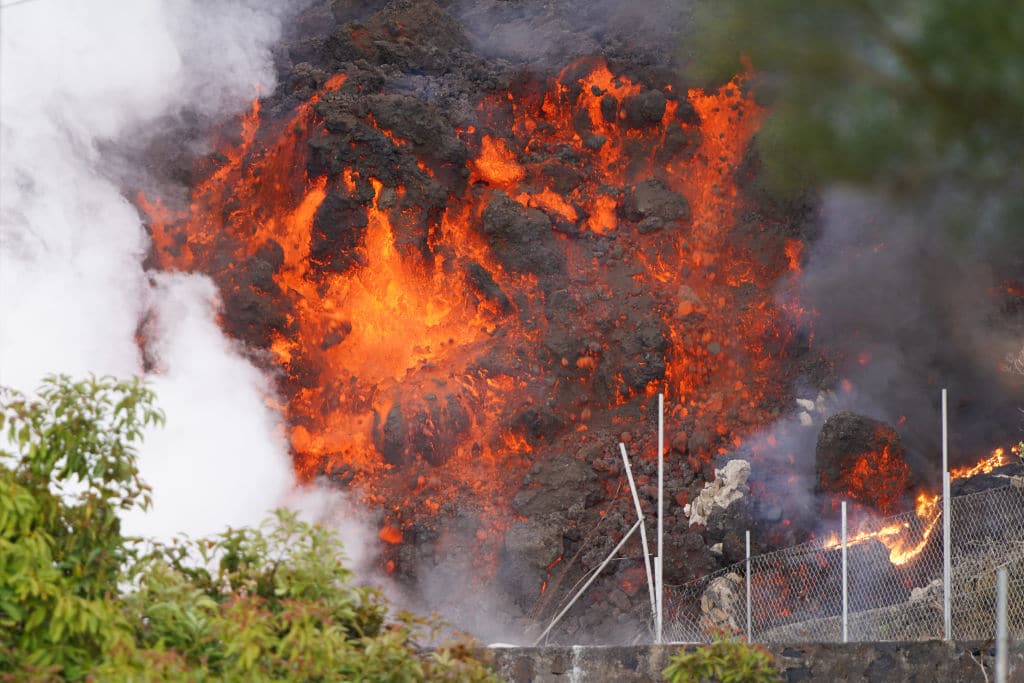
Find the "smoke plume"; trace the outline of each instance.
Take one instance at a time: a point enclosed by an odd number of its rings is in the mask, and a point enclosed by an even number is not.
[[[952,464],[972,463],[994,446],[1006,446],[1019,437],[1017,409],[1020,385],[1005,370],[1005,355],[1021,344],[1013,326],[1020,324],[1012,312],[999,309],[1006,297],[1001,288],[999,259],[992,259],[980,233],[971,242],[951,235],[941,214],[903,209],[875,196],[836,189],[824,194],[822,212],[822,236],[813,244],[800,286],[804,306],[814,311],[814,343],[837,357],[834,380],[848,382],[846,391],[839,390],[836,409],[850,409],[896,424],[907,446],[911,466],[923,480],[938,484],[941,388],[949,389],[951,456]]]
[[[279,415],[267,405],[272,396],[269,384],[216,325],[218,299],[211,282],[197,275],[162,275],[150,280],[142,267],[149,241],[136,210],[122,194],[120,180],[143,178],[142,169],[115,167],[104,149],[144,144],[146,131],[158,119],[189,111],[208,117],[226,116],[243,108],[256,92],[271,92],[275,82],[270,48],[279,34],[285,4],[266,0],[91,2],[36,0],[2,9],[0,121],[0,382],[30,392],[48,373],[132,375],[144,372],[136,331],[144,332],[156,371],[148,376],[167,415],[167,426],[148,435],[142,451],[142,474],[154,488],[154,511],[129,519],[130,531],[164,537],[180,531],[195,535],[258,521],[294,486]]]

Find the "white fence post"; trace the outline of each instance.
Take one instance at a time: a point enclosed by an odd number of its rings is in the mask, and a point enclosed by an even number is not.
[[[745,531],[746,557],[746,620],[747,642],[752,643],[752,617],[751,594],[751,551],[750,530]]]
[[[653,618],[657,613],[655,593],[655,586],[652,573],[650,556],[647,539],[645,520],[632,473],[625,444],[620,441],[619,445],[630,489],[638,519],[641,523],[640,530],[648,589]]]
[[[847,534],[847,504],[845,500],[841,504],[841,540],[842,544],[841,559],[842,587],[842,642],[847,644],[848,640],[848,557]]]
[[[658,530],[657,556],[655,562],[655,569],[657,589],[656,594],[656,643],[662,643],[663,623],[663,521],[664,459],[664,395],[659,392],[658,399]]]
[[[943,602],[944,624],[944,638],[947,642],[952,639],[951,596],[951,579],[952,575],[951,562],[951,499],[950,476],[947,470],[943,475]]]
[[[1008,664],[1007,642],[1008,630],[1007,617],[1008,595],[1008,573],[1005,565],[997,570],[996,617],[996,656],[995,683],[1006,683]]]
[[[548,626],[534,642],[532,646],[537,647],[540,643],[557,624],[597,578],[601,572],[612,560],[629,539],[637,530],[641,525],[641,521],[639,519],[624,536],[598,568],[593,571],[589,579],[577,592],[569,602],[550,623]]]
[[[948,459],[948,423],[947,390],[942,388],[941,397],[942,446],[943,545],[943,602],[944,624],[944,639],[949,642],[952,638],[951,599],[951,498]]]

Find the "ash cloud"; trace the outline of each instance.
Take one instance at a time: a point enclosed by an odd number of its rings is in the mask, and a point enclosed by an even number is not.
[[[949,233],[942,214],[904,210],[876,196],[834,188],[823,195],[821,237],[813,243],[799,288],[800,303],[816,313],[813,319],[814,346],[837,358],[831,382],[849,381],[848,391],[838,388],[832,410],[850,409],[896,425],[907,447],[909,462],[920,482],[938,486],[940,466],[940,389],[949,389],[950,459],[953,465],[973,462],[997,445],[1010,445],[1020,439],[1020,384],[1005,370],[1005,354],[1020,348],[1020,316],[1005,308],[1006,296],[1000,293],[1000,259],[994,260],[983,237],[963,241]]]
[[[635,2],[560,0],[553,2],[524,2],[456,0],[447,10],[460,20],[476,50],[484,56],[539,68],[562,68],[581,56],[604,55],[610,59],[623,58],[632,66],[646,65],[666,68],[679,39],[680,32],[689,17],[692,3],[669,0],[639,0]]]
[[[150,279],[142,266],[150,243],[137,212],[120,192],[126,179],[144,178],[144,170],[107,154],[131,144],[141,147],[157,119],[188,110],[205,117],[223,117],[244,108],[255,92],[274,90],[272,43],[280,36],[282,20],[293,5],[266,0],[94,2],[40,0],[3,8],[0,42],[0,307],[0,382],[30,392],[47,373],[132,375],[144,373],[136,334],[142,320],[157,371],[148,376],[167,415],[167,428],[149,434],[142,450],[142,473],[154,489],[154,511],[129,519],[130,532],[163,537],[182,531],[195,535],[217,532],[225,526],[259,522],[267,510],[281,503],[294,486],[280,417],[268,405],[270,384],[216,326],[217,299],[211,282],[196,275],[160,275]]]

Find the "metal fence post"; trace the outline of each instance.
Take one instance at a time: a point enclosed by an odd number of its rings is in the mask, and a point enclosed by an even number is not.
[[[943,474],[943,602],[944,624],[944,639],[949,642],[952,638],[951,595],[951,578],[952,574],[951,563],[951,508],[950,477],[947,470]]]
[[[998,568],[997,577],[996,608],[996,656],[995,683],[1006,683],[1008,663],[1007,642],[1008,629],[1007,620],[1008,592],[1008,572],[1006,566]]]
[[[663,569],[663,531],[664,505],[663,500],[664,478],[664,395],[659,392],[658,397],[658,504],[657,527],[658,534],[657,545],[657,556],[655,562],[656,596],[656,626],[655,639],[658,644],[662,643],[663,627],[663,598],[664,594]]]
[[[751,596],[751,553],[750,530],[745,531],[746,553],[746,620],[747,640],[748,644],[752,642],[752,619]]]
[[[613,560],[615,556],[642,524],[642,520],[638,520],[622,538],[597,569],[592,571],[589,578],[565,606],[550,623],[548,626],[533,643],[533,647],[537,647],[544,639],[548,634],[559,622],[598,577],[606,566]]]
[[[847,534],[847,504],[845,500],[841,504],[841,534],[842,550],[841,554],[842,578],[842,642],[847,644],[848,640],[848,557]]]
[[[647,538],[645,519],[631,470],[631,466],[626,449],[625,444],[620,442],[620,450],[637,516],[641,523],[640,530],[647,582],[652,614],[652,618],[656,618],[658,612],[655,591],[655,587]]]
[[[947,391],[944,387],[941,392],[942,456],[943,534],[943,602],[944,624],[944,639],[949,642],[952,638],[951,599],[951,517],[950,484],[948,461],[948,424]]]

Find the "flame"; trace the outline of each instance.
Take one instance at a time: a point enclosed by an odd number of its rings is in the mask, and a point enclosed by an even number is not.
[[[847,538],[847,545],[851,546],[871,540],[878,540],[890,550],[890,562],[895,565],[904,565],[917,557],[926,546],[941,517],[941,495],[922,492],[917,495],[914,513],[920,521],[920,525],[913,525],[908,520],[887,525],[875,531],[857,533]],[[1004,448],[996,448],[990,455],[974,465],[951,469],[950,474],[951,481],[987,473],[1012,462]],[[841,537],[836,533],[831,533],[823,545],[828,550],[839,548],[841,544]],[[920,531],[915,534],[912,530],[912,526],[919,526]]]
[[[786,392],[789,382],[768,342],[783,337],[772,285],[781,275],[798,271],[802,244],[766,231],[753,254],[733,234],[743,202],[734,177],[763,113],[744,92],[742,76],[713,93],[695,89],[676,96],[668,87],[662,119],[631,128],[625,110],[644,87],[612,72],[601,59],[579,61],[531,91],[496,93],[478,104],[479,125],[452,132],[471,150],[463,186],[451,185],[446,208],[433,213],[417,204],[410,178],[442,178],[451,171],[369,115],[360,125],[400,162],[374,165],[356,137],[350,144],[351,157],[331,159],[332,171],[311,163],[311,144],[332,134],[317,111],[345,96],[345,75],[337,74],[286,120],[263,122],[258,100],[242,119],[237,140],[221,148],[221,163],[194,187],[188,208],[178,212],[141,195],[137,202],[149,217],[156,261],[161,269],[209,272],[230,304],[244,307],[254,300],[270,312],[228,329],[268,355],[278,370],[295,470],[304,481],[325,475],[361,492],[366,503],[385,509],[380,538],[389,545],[402,542],[410,525],[438,517],[449,503],[477,512],[483,557],[491,557],[511,520],[510,501],[539,446],[515,418],[528,407],[551,404],[576,420],[566,430],[587,430],[594,411],[656,392],[661,379],[678,409],[669,419],[689,418],[708,436],[692,455],[706,460],[772,420],[769,398]],[[487,208],[502,195],[548,220],[558,232],[543,237],[571,275],[560,284],[587,314],[574,322],[581,338],[594,340],[549,362],[543,343],[549,326],[544,275],[511,266],[480,227]],[[687,204],[644,233],[628,208],[634,186],[655,181]],[[623,358],[620,343],[642,319],[633,301],[646,301],[660,323],[667,348]],[[614,273],[586,240],[565,237],[584,234],[612,240],[628,254]],[[272,276],[254,282],[246,266],[256,260],[273,266]],[[589,406],[575,404],[577,394],[594,396]],[[563,169],[564,182],[553,181],[552,166]]]
[[[969,478],[981,474],[991,473],[995,469],[1009,464],[1013,461],[1006,454],[1006,449],[1001,447],[995,449],[991,455],[972,466],[966,466],[950,470],[950,479],[955,480],[963,478]]]

